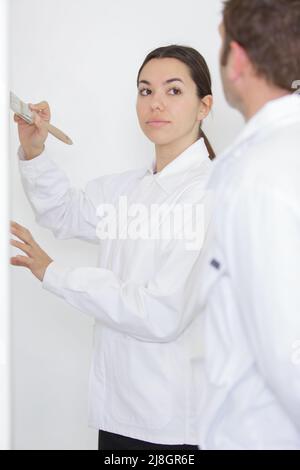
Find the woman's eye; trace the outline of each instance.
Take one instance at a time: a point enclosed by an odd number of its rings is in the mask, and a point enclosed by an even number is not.
[[[140,91],[139,89],[139,94],[142,96],[148,96],[151,92],[151,90],[147,89],[141,89]]]
[[[176,95],[180,95],[182,93],[180,89],[176,88],[173,88],[168,91],[172,93],[169,94]]]

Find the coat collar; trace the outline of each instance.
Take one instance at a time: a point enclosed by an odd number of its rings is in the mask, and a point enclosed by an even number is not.
[[[260,135],[264,136],[265,135],[277,128],[280,129],[293,123],[300,122],[300,96],[293,94],[269,102],[254,116],[250,119],[238,137],[234,142],[221,156],[216,159],[216,163],[233,154],[236,149],[252,139],[253,138]]]
[[[169,194],[178,188],[183,181],[187,178],[187,174],[192,170],[199,169],[204,163],[208,164],[210,163],[209,154],[203,138],[201,138],[189,147],[160,172],[156,174],[154,173],[155,169],[155,162],[152,163],[151,167],[147,170],[147,175],[155,179],[158,184]]]

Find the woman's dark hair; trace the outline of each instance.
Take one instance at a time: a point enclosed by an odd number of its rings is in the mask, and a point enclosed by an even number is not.
[[[201,99],[208,95],[212,95],[212,84],[210,72],[207,63],[201,54],[196,50],[190,47],[177,45],[170,45],[168,46],[158,48],[149,53],[145,59],[138,73],[137,84],[139,84],[140,75],[145,65],[153,59],[174,58],[185,64],[188,68],[192,79],[196,85],[197,89],[197,96]],[[200,123],[199,134],[199,139],[203,137],[211,160],[214,159],[216,155],[210,143],[202,129],[202,123]]]

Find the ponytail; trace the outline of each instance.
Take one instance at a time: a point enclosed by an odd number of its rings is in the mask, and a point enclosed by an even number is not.
[[[212,160],[214,160],[216,157],[216,155],[213,148],[208,139],[206,135],[200,126],[199,133],[199,139],[202,138],[203,138],[207,149],[209,154],[209,158]]]

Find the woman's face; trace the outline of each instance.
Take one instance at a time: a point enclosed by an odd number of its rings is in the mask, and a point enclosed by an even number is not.
[[[158,145],[167,145],[181,139],[185,139],[191,136],[191,142],[198,136],[200,123],[206,116],[208,112],[207,108],[197,95],[197,87],[190,75],[188,67],[179,60],[171,58],[165,58],[163,59],[153,59],[147,63],[140,74],[138,88],[137,111],[139,122],[142,129],[146,136],[153,142]]]

